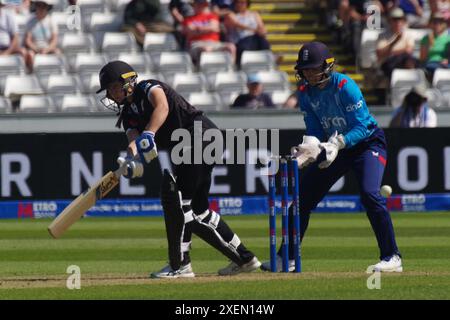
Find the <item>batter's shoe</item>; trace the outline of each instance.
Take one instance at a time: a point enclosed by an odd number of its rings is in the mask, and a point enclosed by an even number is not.
[[[282,257],[278,255],[277,254],[276,261],[276,268],[277,268],[276,272],[281,272],[282,270]],[[271,266],[270,261],[266,261],[261,264],[261,270],[271,272]],[[289,260],[288,268],[289,272],[293,272],[295,269],[295,260],[291,259],[292,260]]]
[[[403,270],[401,257],[398,255],[393,255],[382,260],[378,263],[374,265],[368,267],[367,271],[368,273],[377,272],[402,272]]]
[[[235,275],[241,273],[246,273],[251,272],[256,270],[261,267],[261,262],[255,257],[253,257],[250,261],[240,266],[235,263],[236,262],[232,262],[227,266],[217,271],[220,276]]]
[[[162,278],[166,279],[181,278],[192,278],[196,276],[193,272],[192,268],[191,263],[189,263],[181,267],[177,270],[173,270],[169,265],[166,266],[162,269],[160,271],[151,273],[150,278]]]

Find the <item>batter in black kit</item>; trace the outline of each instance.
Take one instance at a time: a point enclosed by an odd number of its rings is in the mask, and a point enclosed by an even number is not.
[[[213,167],[203,162],[194,165],[193,148],[194,144],[194,122],[200,122],[195,127],[204,130],[211,128],[217,128],[214,123],[165,83],[153,79],[137,82],[137,74],[130,65],[122,61],[111,61],[102,68],[99,75],[101,88],[97,93],[106,90],[106,96],[100,100],[109,109],[116,111],[119,117],[116,125],[124,128],[128,139],[127,156],[117,158],[118,163],[127,167],[125,177],[131,179],[143,176],[144,166],[158,156],[158,149],[171,150],[180,141],[171,141],[172,132],[177,129],[186,129],[190,132],[192,148],[184,148],[182,152],[189,152],[190,162],[177,165],[172,163],[175,172],[172,174],[168,169],[164,170],[161,188],[161,203],[163,208],[168,242],[169,264],[157,272],[151,274],[151,278],[166,278],[195,277],[191,264],[189,253],[193,233],[224,254],[232,263],[218,271],[218,275],[232,275],[244,272],[250,272],[259,268],[261,264],[254,254],[245,247],[239,238],[230,228],[219,214],[209,208],[209,192]],[[202,142],[202,147],[205,148],[209,142]]]

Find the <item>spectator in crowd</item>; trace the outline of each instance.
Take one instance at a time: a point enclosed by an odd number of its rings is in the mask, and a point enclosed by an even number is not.
[[[359,52],[360,41],[363,28],[364,29],[368,16],[366,9],[370,1],[366,0],[341,0],[339,7],[339,16],[343,24],[341,33],[344,46],[352,49],[355,54]]]
[[[430,127],[437,127],[437,119],[435,111],[427,105],[426,87],[419,85],[412,88],[410,92],[405,97],[402,105],[395,110],[391,121],[389,127],[409,128]]]
[[[424,0],[399,0],[398,5],[404,12],[409,26],[413,28],[422,28],[426,26],[427,22],[427,18],[424,13]]]
[[[124,12],[124,21],[123,30],[128,31],[133,33],[139,46],[143,47],[146,32],[173,32],[174,29],[168,22],[164,21],[160,0],[131,0],[131,2],[126,5]]]
[[[235,100],[232,107],[237,108],[241,108],[256,109],[270,107],[275,107],[274,103],[269,95],[263,92],[263,85],[260,78],[257,74],[250,74],[248,77],[247,88],[248,86],[248,93],[244,94],[240,94]]]
[[[14,14],[10,11],[4,9],[7,0],[0,0],[0,55],[4,55],[19,54],[25,56],[25,50],[20,47],[19,41],[19,37],[16,23]]]
[[[181,48],[185,48],[185,39],[182,33],[182,26],[184,21],[186,17],[194,16],[194,10],[191,4],[191,0],[170,0],[169,7],[170,13],[174,21],[175,34],[178,41],[181,47]]]
[[[26,52],[25,62],[30,72],[32,71],[35,54],[61,54],[61,50],[57,47],[58,43],[58,31],[57,26],[52,19],[50,12],[53,6],[48,0],[40,0],[31,2],[31,11],[35,13],[30,16],[25,28],[24,44],[27,51]]]
[[[219,17],[211,11],[209,5],[211,0],[194,0],[193,6],[195,14],[193,16],[185,18],[183,25],[183,32],[186,37],[189,51],[193,61],[197,66],[202,52],[219,51],[226,51],[230,53],[234,64],[235,61],[236,51],[235,45],[232,43],[220,41],[220,32]]]
[[[393,8],[389,14],[389,28],[381,34],[377,44],[377,48],[376,52],[379,64],[381,65],[381,69],[388,78],[390,78],[392,71],[396,68],[417,68],[418,64],[418,60],[413,57],[414,45],[414,39],[409,34],[404,13],[401,8]]]
[[[230,41],[236,45],[236,63],[239,68],[240,66],[240,62],[243,51],[248,50],[270,50],[270,45],[266,38],[266,30],[261,17],[258,12],[249,10],[250,0],[234,0],[235,13],[229,14],[225,17],[225,25],[227,28],[227,33]]]
[[[442,14],[446,20],[449,20],[450,18],[450,0],[429,0],[429,3],[431,11],[433,14],[438,12]]]
[[[421,47],[420,58],[423,63],[428,74],[429,79],[432,79],[434,72],[437,68],[449,68],[450,48],[450,33],[447,27],[447,23],[441,12],[435,12],[431,19],[431,25],[432,33],[424,37],[421,42]]]
[[[212,0],[211,3],[212,11],[218,15],[221,20],[222,20],[228,15],[233,12],[234,7],[233,0]]]

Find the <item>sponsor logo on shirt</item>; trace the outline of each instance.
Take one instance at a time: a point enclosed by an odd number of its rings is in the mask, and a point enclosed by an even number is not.
[[[324,129],[328,129],[332,127],[346,127],[347,125],[345,118],[339,117],[322,117],[321,121],[322,126]]]
[[[361,108],[362,108],[363,104],[363,102],[364,101],[360,100],[355,104],[351,104],[346,106],[346,111],[349,112],[355,111]]]

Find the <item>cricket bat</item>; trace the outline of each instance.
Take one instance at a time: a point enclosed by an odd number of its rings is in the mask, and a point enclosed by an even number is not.
[[[118,185],[120,177],[123,173],[125,167],[121,167],[114,172],[110,171],[106,174],[97,182],[81,194],[66,207],[53,221],[48,228],[50,235],[55,239],[60,237],[67,229],[84,215],[86,211],[93,207],[98,200],[104,198],[114,187]]]

